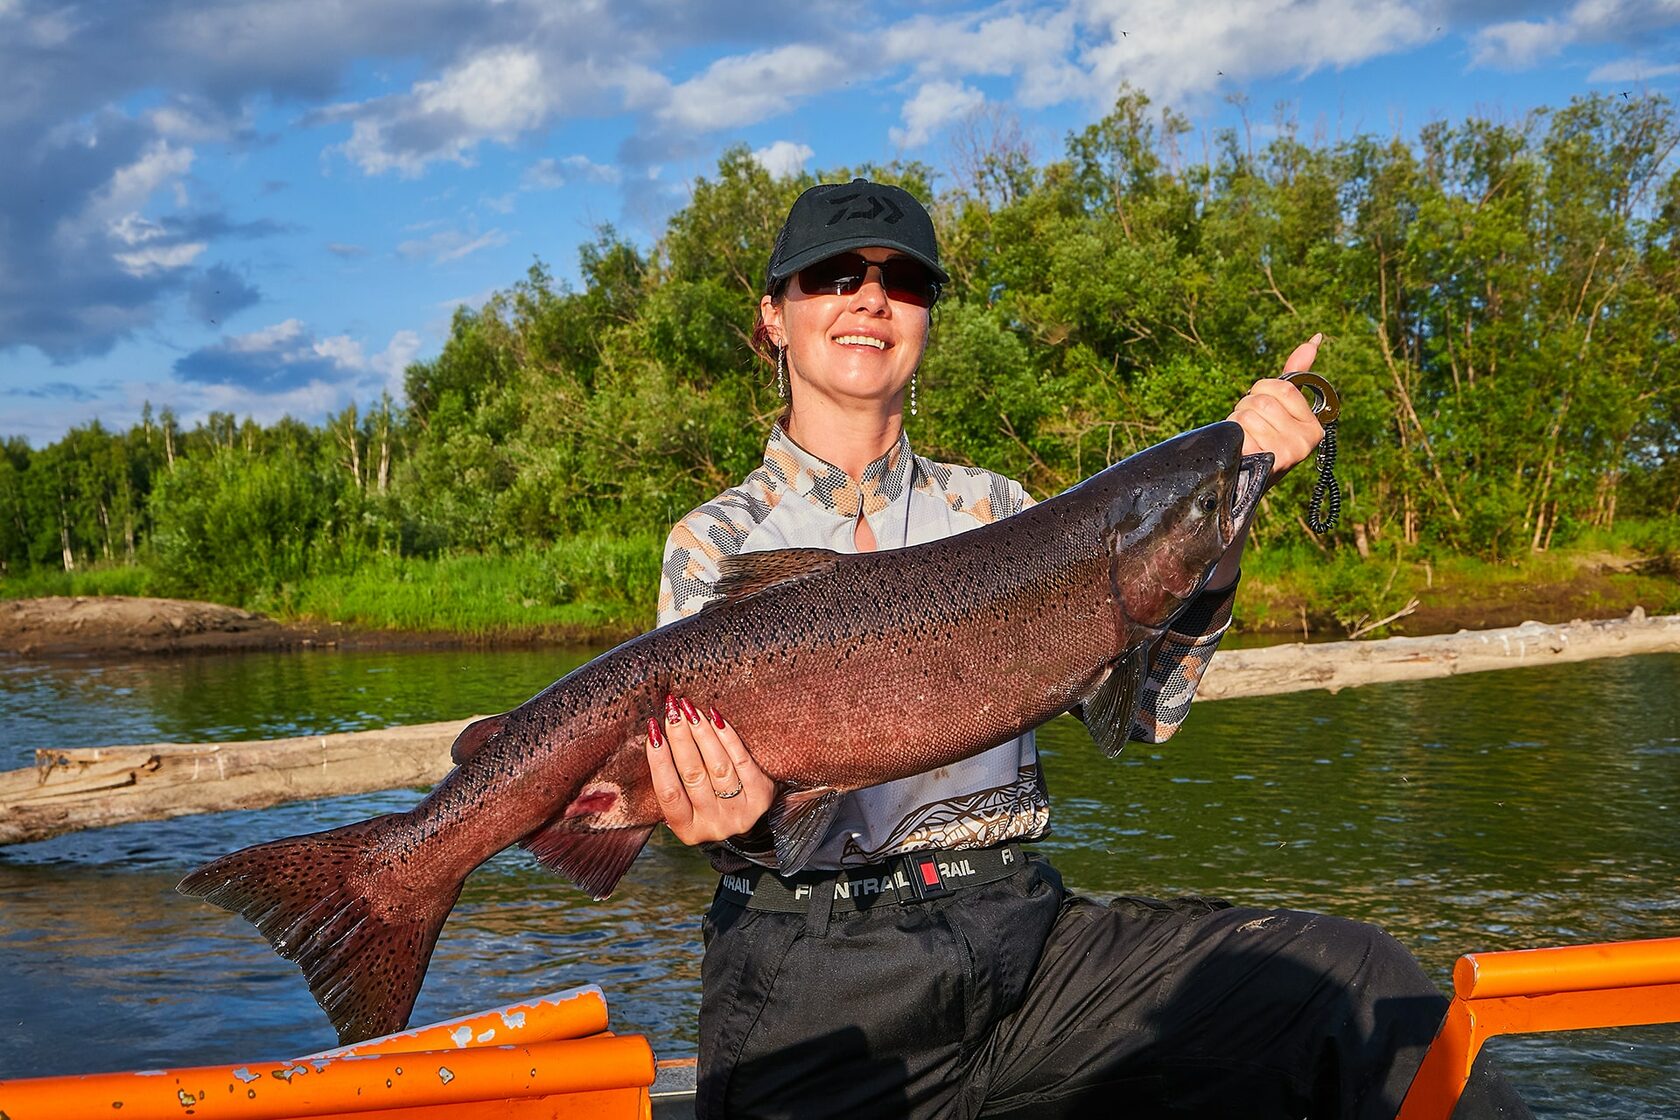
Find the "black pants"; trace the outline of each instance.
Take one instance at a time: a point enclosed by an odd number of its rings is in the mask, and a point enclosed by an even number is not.
[[[1035,856],[1023,872],[1000,882],[920,903],[883,902],[864,912],[814,916],[752,911],[719,899],[706,916],[698,1103],[699,1117],[1040,1117],[1065,1115],[1392,1118],[1441,1020],[1447,1002],[1404,948],[1372,925],[1294,911],[1238,909],[1215,899],[1120,899],[1106,906],[1067,894],[1053,868]],[[1456,1117],[1527,1117],[1531,1114],[1499,1076],[1483,1068],[1475,1076]]]

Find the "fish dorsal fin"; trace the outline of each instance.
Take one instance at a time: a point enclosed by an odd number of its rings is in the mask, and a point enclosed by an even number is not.
[[[459,733],[451,748],[451,759],[457,765],[464,763],[480,750],[502,727],[507,717],[505,713],[480,719],[470,724]]]
[[[790,583],[829,570],[841,557],[842,553],[820,548],[796,548],[771,551],[746,553],[724,558],[720,563],[720,577],[713,587],[726,600],[735,600],[783,583]]]
[[[1147,674],[1150,651],[1149,645],[1140,643],[1129,647],[1111,666],[1105,678],[1083,703],[1083,719],[1092,738],[1109,758],[1119,755],[1128,739],[1139,692]]]
[[[842,796],[839,790],[827,786],[795,790],[778,796],[769,813],[769,821],[777,856],[778,874],[793,875],[804,867],[829,829]]]
[[[552,821],[520,841],[542,864],[566,878],[598,900],[608,897],[633,863],[653,830],[653,825],[590,831],[575,818],[563,817]]]

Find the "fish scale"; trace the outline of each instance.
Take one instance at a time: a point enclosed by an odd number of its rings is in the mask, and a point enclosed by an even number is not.
[[[660,716],[668,693],[700,697],[724,711],[777,790],[768,818],[780,873],[799,871],[827,830],[843,793],[943,767],[1002,743],[1077,705],[1097,742],[1112,754],[1124,742],[1153,643],[1195,594],[1254,508],[1270,469],[1270,455],[1241,457],[1242,429],[1227,421],[1191,432],[1127,458],[1054,498],[987,527],[910,548],[848,556],[813,548],[749,554],[725,560],[717,599],[698,614],[633,639],[579,668],[511,711],[470,725],[454,744],[455,769],[411,810],[320,833],[262,843],[216,860],[187,876],[179,888],[248,917],[283,957],[295,961],[346,1044],[404,1027],[439,933],[468,873],[494,854],[516,843],[599,899],[610,893],[662,818],[646,761],[646,720]]]

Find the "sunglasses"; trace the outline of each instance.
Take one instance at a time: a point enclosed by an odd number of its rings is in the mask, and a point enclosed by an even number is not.
[[[882,262],[870,262],[860,255],[848,252],[829,257],[797,272],[800,290],[808,294],[853,296],[866,282],[870,268],[878,269],[881,284],[889,299],[923,308],[931,307],[939,296],[942,287],[925,265],[909,257],[894,257]]]

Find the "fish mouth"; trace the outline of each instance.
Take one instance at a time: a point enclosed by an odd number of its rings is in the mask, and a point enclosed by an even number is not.
[[[1232,490],[1229,514],[1233,534],[1246,524],[1253,514],[1264,491],[1273,469],[1274,457],[1271,452],[1260,452],[1241,457],[1236,483]]]

